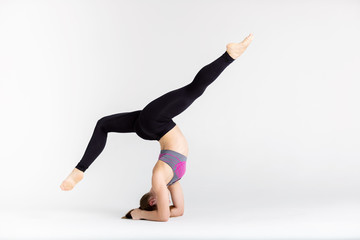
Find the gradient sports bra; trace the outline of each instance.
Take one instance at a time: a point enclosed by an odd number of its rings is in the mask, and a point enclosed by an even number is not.
[[[187,157],[175,151],[171,150],[161,150],[159,157],[159,161],[160,160],[168,164],[172,169],[174,173],[173,177],[167,185],[167,186],[171,185],[182,178],[185,173],[186,169],[186,163]]]

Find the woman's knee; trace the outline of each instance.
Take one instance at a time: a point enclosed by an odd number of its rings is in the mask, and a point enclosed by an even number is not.
[[[96,126],[96,128],[101,129],[103,131],[107,131],[106,128],[106,127],[108,124],[109,120],[107,116],[101,118],[97,121]]]
[[[207,87],[199,86],[189,86],[186,90],[186,98],[192,102],[193,101],[201,96],[204,92],[206,88]]]

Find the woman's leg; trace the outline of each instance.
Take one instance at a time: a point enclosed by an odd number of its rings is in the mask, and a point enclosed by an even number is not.
[[[107,138],[107,134],[110,132],[118,132],[123,133],[134,132],[134,124],[139,115],[141,111],[139,109],[138,111],[119,113],[103,117],[99,120],[98,120],[90,140],[84,154],[82,158],[73,170],[68,176],[62,183],[60,187],[63,190],[67,191],[72,189],[78,182],[82,180],[84,173],[86,170],[100,154],[103,150],[105,146]]]
[[[163,122],[169,121],[169,120],[178,115],[190,106],[197,98],[201,96],[207,87],[220,75],[222,71],[234,61],[226,51],[219,57],[215,60],[209,64],[203,67],[196,75],[192,82],[185,86],[167,93],[154,100],[147,105],[145,107],[142,111],[141,116],[142,120],[142,124],[145,125],[149,120]]]
[[[180,114],[192,104],[196,99],[202,95],[205,90],[211,83],[215,81],[222,71],[244,52],[251,42],[253,38],[252,34],[250,34],[242,41],[238,43],[230,43],[226,45],[227,50],[218,58],[209,64],[203,67],[196,75],[192,82],[185,86],[167,93],[154,100],[147,105],[145,107],[142,111],[139,118],[142,128],[149,133],[151,133],[158,140],[168,131],[176,125],[173,121],[172,118]]]
[[[161,110],[162,115],[168,118],[172,118],[180,114],[192,104],[195,100],[201,96],[209,85],[214,82],[223,71],[228,66],[234,61],[226,51],[219,57],[215,60],[209,64],[201,68],[194,78],[192,82],[185,86],[176,90],[170,92],[162,96],[157,102],[158,106]]]
[[[103,117],[99,120],[98,120],[90,140],[84,154],[82,158],[76,166],[76,168],[84,172],[100,154],[103,150],[105,146],[107,138],[107,133],[112,132],[125,133],[134,132],[134,124],[140,113],[140,109],[138,111],[119,113]]]

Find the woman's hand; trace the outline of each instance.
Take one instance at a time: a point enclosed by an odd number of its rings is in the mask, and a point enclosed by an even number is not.
[[[130,214],[132,217],[132,219],[136,220],[140,220],[141,218],[141,210],[138,208],[133,210],[130,212]]]

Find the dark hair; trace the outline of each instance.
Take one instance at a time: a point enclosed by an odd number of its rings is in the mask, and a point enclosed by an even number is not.
[[[157,210],[157,206],[155,203],[152,207],[149,203],[149,200],[152,196],[153,195],[149,192],[145,194],[141,197],[140,202],[140,207],[139,207],[141,210],[145,210],[150,211]]]

